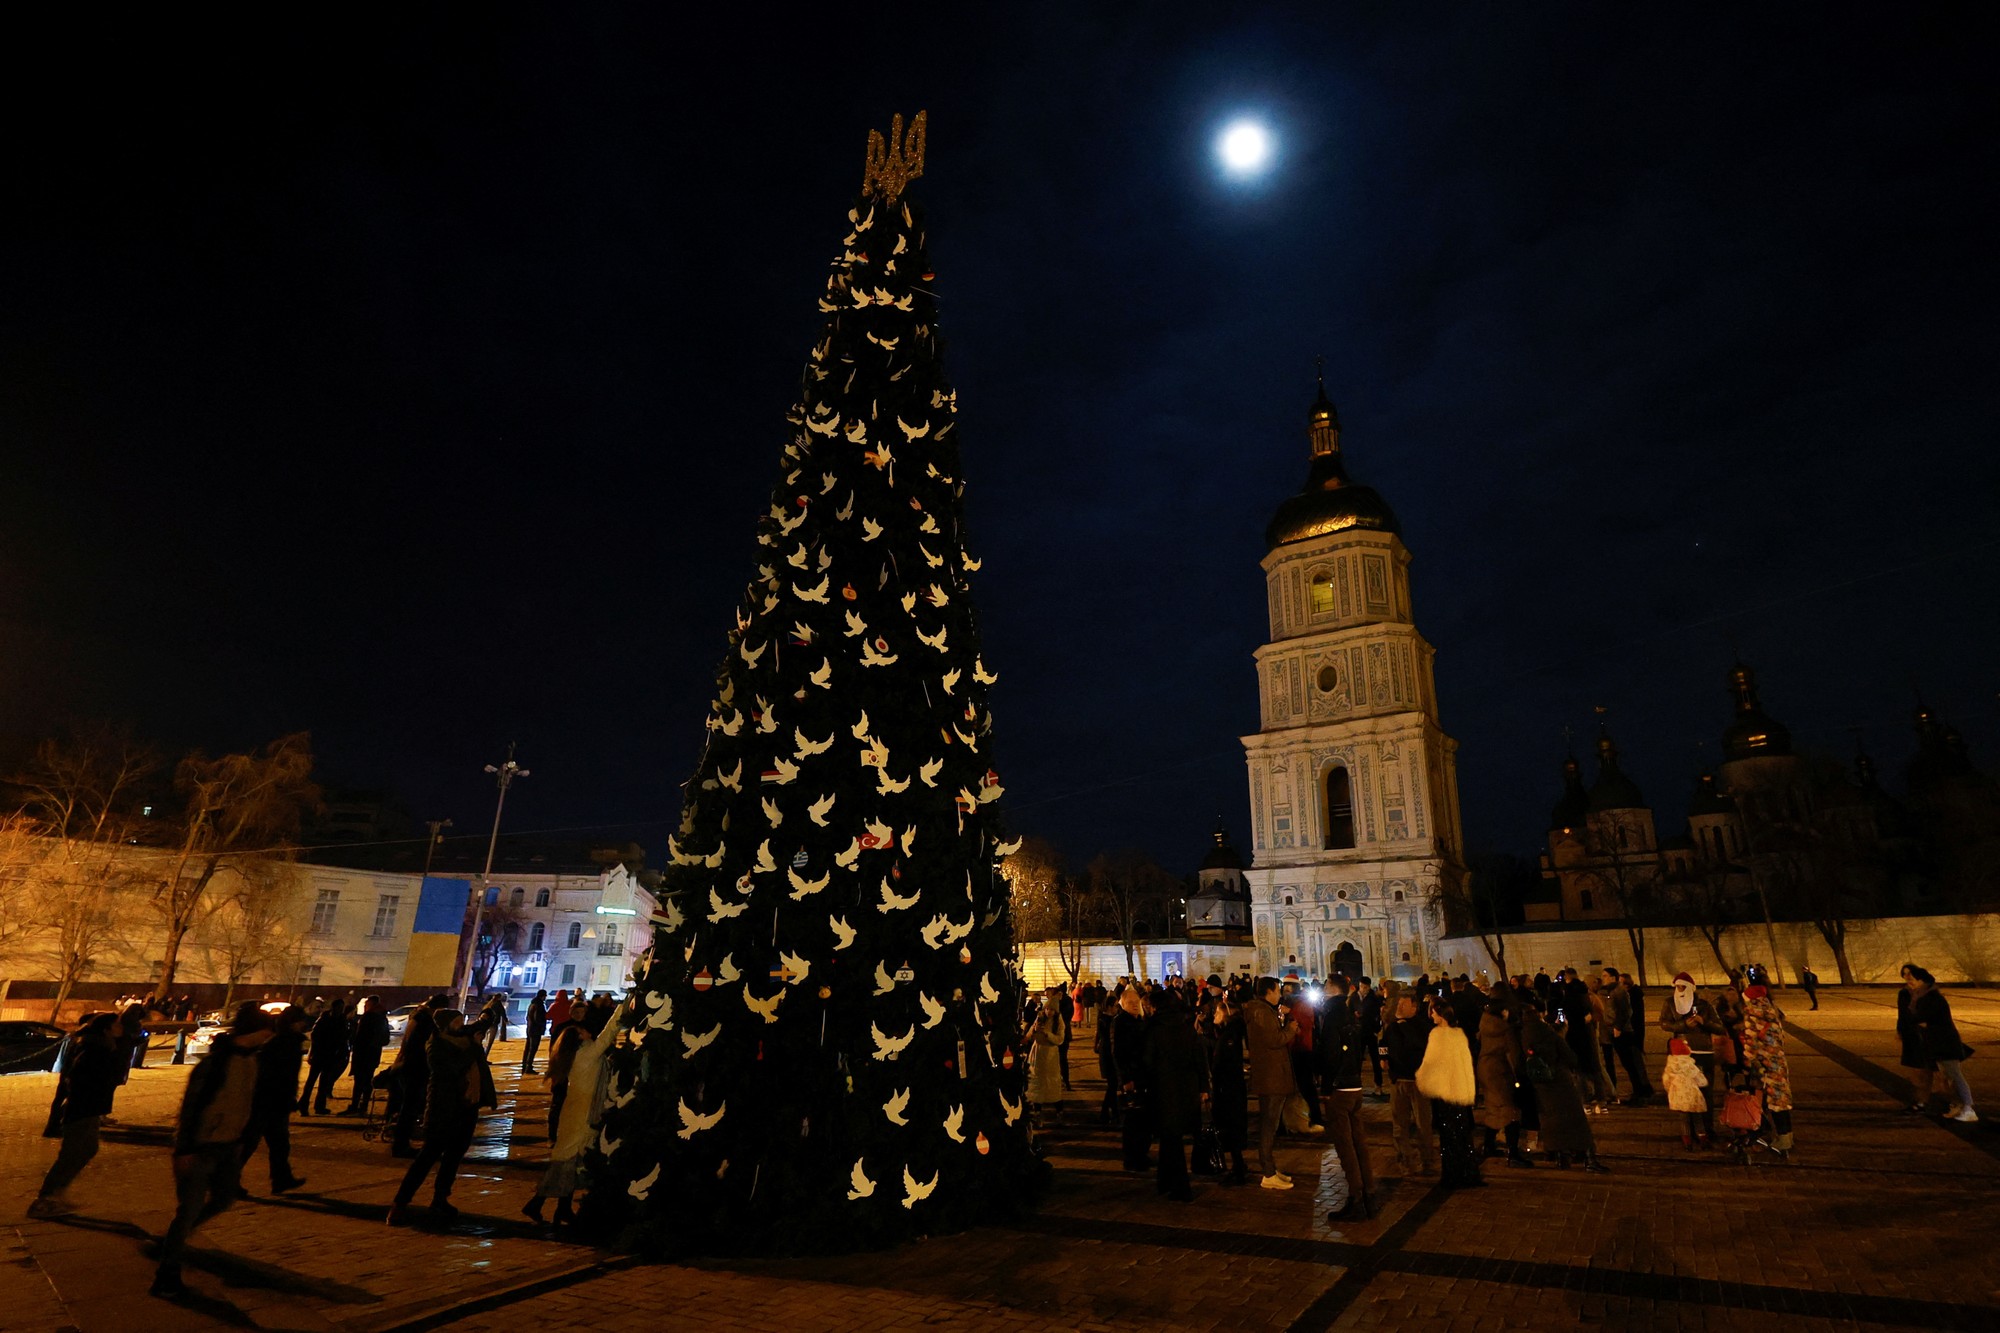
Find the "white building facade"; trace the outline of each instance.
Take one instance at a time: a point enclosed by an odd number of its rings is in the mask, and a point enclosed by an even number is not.
[[[488,910],[496,915],[499,956],[485,992],[504,990],[514,997],[530,996],[537,990],[624,991],[640,955],[649,947],[657,901],[625,865],[616,864],[595,873],[494,873],[488,889]]]
[[[1407,552],[1393,512],[1377,493],[1348,479],[1341,459],[1339,418],[1323,390],[1309,417],[1312,463],[1304,490],[1282,504],[1267,532],[1266,574],[1271,639],[1256,652],[1262,729],[1244,739],[1252,816],[1251,918],[1260,973],[1328,976],[1340,960],[1370,977],[1434,972],[1443,919],[1439,894],[1464,882],[1454,743],[1439,724],[1431,648],[1413,624]]]

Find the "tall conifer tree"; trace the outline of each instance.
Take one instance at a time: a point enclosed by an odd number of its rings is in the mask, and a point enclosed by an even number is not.
[[[814,1249],[884,1243],[904,1235],[950,1230],[1017,1211],[1043,1176],[1027,1142],[1019,1025],[1021,1005],[994,804],[1002,790],[990,756],[989,672],[982,660],[970,580],[980,563],[965,549],[956,396],[944,374],[923,218],[902,191],[923,170],[923,114],[870,137],[864,184],[820,302],[827,324],[806,365],[770,507],[756,525],[757,571],[737,611],[665,878],[665,916],[634,992],[634,1043],[615,1054],[590,1210],[637,1242],[673,1249]]]

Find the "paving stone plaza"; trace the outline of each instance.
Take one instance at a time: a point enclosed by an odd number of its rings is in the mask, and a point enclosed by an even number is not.
[[[1052,1150],[1056,1187],[1035,1219],[871,1254],[806,1260],[653,1265],[539,1236],[517,1212],[541,1172],[546,1095],[533,1078],[518,1086],[519,1043],[495,1048],[503,1105],[486,1123],[454,1197],[464,1214],[447,1230],[382,1225],[400,1166],[351,1119],[295,1120],[292,1161],[308,1184],[287,1198],[270,1198],[261,1156],[245,1176],[252,1196],[198,1231],[188,1263],[189,1296],[174,1304],[146,1296],[153,1266],[142,1251],[172,1215],[167,1139],[186,1069],[141,1069],[121,1096],[103,1151],[72,1190],[79,1214],[53,1222],[23,1217],[55,1144],[41,1137],[51,1075],[0,1076],[0,1329],[558,1330],[720,1326],[738,1330],[961,1328],[1036,1329],[1416,1329],[1847,1330],[2000,1328],[2000,1089],[1979,1057],[1966,1068],[1996,1114],[1976,1126],[1905,1115],[1889,989],[1826,990],[1817,1013],[1786,991],[1798,1148],[1790,1165],[1750,1166],[1683,1150],[1666,1108],[1620,1109],[1592,1123],[1612,1172],[1488,1170],[1488,1188],[1448,1194],[1417,1178],[1391,1181],[1388,1205],[1374,1221],[1328,1226],[1339,1171],[1330,1146],[1281,1139],[1281,1166],[1300,1186],[1289,1194],[1198,1181],[1191,1205],[1160,1201],[1150,1180],[1123,1173],[1114,1135],[1097,1127],[1098,1083],[1082,1030],[1072,1057],[1077,1096]],[[1953,991],[1956,1018],[1971,1045],[2000,1059],[2000,992]],[[1371,1103],[1371,1145],[1378,1168],[1394,1161],[1383,1107]]]

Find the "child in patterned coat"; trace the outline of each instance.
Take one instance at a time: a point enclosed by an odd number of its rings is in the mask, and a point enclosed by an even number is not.
[[[1670,1108],[1683,1114],[1683,1146],[1692,1150],[1698,1141],[1703,1147],[1707,1147],[1708,1135],[1704,1126],[1704,1117],[1708,1109],[1706,1094],[1707,1080],[1693,1059],[1689,1045],[1679,1037],[1670,1041],[1663,1081]]]

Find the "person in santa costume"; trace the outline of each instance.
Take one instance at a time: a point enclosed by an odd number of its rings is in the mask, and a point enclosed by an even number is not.
[[[1727,1029],[1712,1003],[1703,997],[1690,974],[1684,971],[1674,977],[1671,997],[1661,1009],[1657,1024],[1667,1034],[1670,1041],[1677,1038],[1684,1042],[1706,1083],[1705,1099],[1708,1107],[1702,1112],[1699,1141],[1703,1147],[1713,1140],[1712,1112],[1717,1086],[1714,1039],[1727,1036]]]

